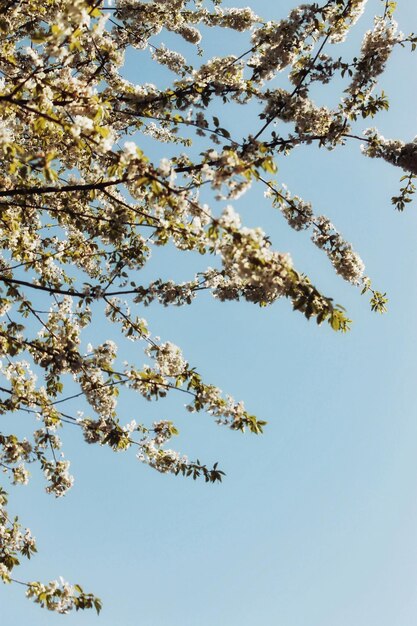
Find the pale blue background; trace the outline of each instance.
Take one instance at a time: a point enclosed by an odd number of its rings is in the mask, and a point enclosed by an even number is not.
[[[25,599],[19,586],[0,587],[1,624],[41,626],[99,624],[103,626],[254,626],[258,624],[294,626],[415,626],[417,619],[417,408],[416,396],[417,281],[416,205],[398,215],[390,204],[390,197],[398,192],[401,171],[385,163],[363,158],[356,143],[331,153],[310,146],[279,162],[281,178],[293,192],[313,201],[316,212],[328,215],[361,255],[376,288],[389,292],[389,312],[383,317],[370,312],[366,297],[336,277],[325,256],[310,243],[307,235],[294,233],[262,197],[263,189],[255,188],[235,205],[250,225],[263,224],[277,249],[291,252],[297,268],[307,271],[318,286],[346,307],[355,324],[345,336],[307,321],[284,300],[265,310],[242,303],[221,304],[204,295],[192,307],[163,309],[155,306],[144,312],[154,332],[181,345],[187,358],[210,380],[246,403],[247,408],[269,422],[264,436],[241,435],[215,426],[209,416],[186,414],[181,396],[154,406],[133,396],[121,406],[123,418],[149,422],[158,417],[173,419],[181,428],[180,449],[209,463],[219,460],[228,477],[218,486],[158,474],[135,461],[134,453],[123,455],[80,443],[79,431],[64,433],[65,449],[77,482],[66,498],[56,501],[43,492],[43,482],[35,475],[31,487],[11,489],[11,507],[32,530],[38,541],[39,554],[15,573],[22,579],[50,580],[60,575],[98,593],[105,605],[99,619],[91,612],[62,616],[44,612]],[[398,49],[381,84],[390,96],[391,110],[374,121],[384,135],[410,140],[417,134],[415,57]],[[154,273],[187,279],[208,260],[180,255],[174,272],[169,251],[155,256]],[[254,109],[241,108],[231,122],[238,137],[259,126]],[[397,16],[403,31],[417,29],[417,8],[412,1],[400,0]],[[285,15],[294,2],[258,2],[252,5],[262,15],[277,18]],[[235,36],[213,43],[214,30],[207,51],[246,50],[245,38]],[[356,44],[382,2],[370,0],[367,15],[351,35]],[[332,87],[316,94],[318,102],[335,104],[339,95]],[[126,72],[140,71],[131,58]],[[130,359],[140,346],[132,346]],[[375,124],[368,120],[360,128]]]

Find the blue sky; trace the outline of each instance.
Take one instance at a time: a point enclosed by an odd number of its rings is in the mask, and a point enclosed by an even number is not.
[[[155,333],[181,346],[187,359],[210,381],[244,401],[248,409],[269,422],[264,436],[241,435],[215,425],[209,416],[186,414],[181,397],[153,405],[131,396],[121,405],[126,418],[149,422],[159,417],[175,420],[181,431],[178,446],[192,458],[219,463],[228,475],[221,486],[161,475],[138,463],[133,454],[117,454],[82,443],[78,431],[65,433],[64,447],[77,481],[72,491],[60,501],[47,496],[37,475],[29,486],[11,489],[11,507],[31,528],[38,541],[39,554],[18,572],[21,579],[51,580],[61,575],[100,595],[105,605],[99,618],[89,612],[65,616],[49,614],[25,600],[19,586],[0,587],[2,624],[42,626],[97,624],[103,626],[251,626],[258,624],[289,626],[414,626],[417,618],[417,462],[416,340],[417,218],[415,204],[402,214],[395,213],[389,199],[398,192],[402,171],[382,162],[364,158],[356,144],[329,153],[308,146],[279,162],[279,177],[292,191],[313,202],[315,212],[327,214],[362,257],[375,286],[389,295],[389,311],[383,317],[370,312],[366,297],[337,277],[325,256],[312,245],[307,236],[290,230],[282,217],[267,204],[261,188],[254,188],[235,205],[249,225],[263,225],[277,249],[291,252],[296,267],[307,272],[321,290],[345,306],[354,321],[351,332],[343,336],[306,320],[282,300],[266,310],[243,303],[219,303],[205,295],[189,308],[150,308],[143,312]],[[415,57],[400,49],[393,56],[381,84],[392,102],[390,111],[359,127],[376,125],[385,136],[411,140],[417,133],[415,106],[417,87]],[[154,271],[189,278],[203,261],[182,254],[173,269],[170,251],[155,255]],[[396,16],[403,31],[417,30],[417,5],[400,0]],[[252,5],[257,12],[270,18],[283,17],[294,2],[256,1]],[[366,16],[352,34],[353,47],[382,3],[369,0]],[[231,122],[237,129],[258,123],[255,111],[242,108]],[[317,95],[318,103],[335,102],[339,94],[331,88]]]

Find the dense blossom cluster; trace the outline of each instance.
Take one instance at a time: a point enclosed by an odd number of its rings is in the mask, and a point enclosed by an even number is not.
[[[283,70],[295,61],[300,53],[309,51],[312,47],[312,39],[316,33],[317,26],[315,22],[316,12],[314,5],[303,5],[291,11],[287,19],[276,22],[269,22],[255,31],[252,37],[255,52],[250,62],[250,66],[254,68],[255,77],[265,80],[270,80],[278,72]]]
[[[262,229],[258,228],[252,229],[241,227],[240,219],[231,206],[227,208],[218,222],[226,226],[229,233],[219,244],[223,263],[223,275],[227,277],[227,290],[222,289],[221,284],[216,287],[215,294],[222,299],[229,299],[226,294],[244,292],[245,297],[248,301],[270,304],[288,291],[287,285],[290,280],[289,270],[292,269],[292,262],[289,255],[280,253],[273,250]]]
[[[338,143],[343,143],[343,136],[349,129],[344,118],[340,114],[332,113],[326,106],[319,107],[309,98],[301,94],[296,96],[285,90],[280,88],[266,94],[267,102],[263,115],[268,119],[274,119],[279,118],[286,122],[294,122],[298,140],[304,143],[309,143],[318,137],[322,140],[322,143],[332,148]]]
[[[138,459],[161,473],[181,474],[214,483],[222,480],[223,473],[166,446],[179,431],[168,418],[148,425],[134,421],[121,425],[117,398],[122,391],[150,402],[181,391],[189,412],[207,412],[217,423],[233,430],[261,433],[265,423],[247,411],[244,404],[204,380],[173,342],[152,335],[142,309],[152,303],[180,306],[191,304],[202,290],[221,301],[242,299],[263,307],[285,297],[298,312],[338,331],[347,331],[350,322],[343,309],[319,291],[305,274],[296,270],[289,253],[276,250],[261,227],[247,227],[231,204],[256,183],[295,231],[310,230],[313,242],[326,253],[337,274],[371,294],[371,309],[383,311],[387,299],[372,288],[360,258],[327,217],[316,215],[310,202],[290,193],[277,177],[278,163],[297,146],[316,143],[330,149],[355,139],[353,123],[389,107],[385,95],[371,95],[394,47],[417,42],[398,33],[391,2],[384,2],[372,29],[365,34],[359,55],[352,60],[332,55],[332,45],[343,41],[364,10],[367,0],[333,0],[299,5],[286,18],[266,22],[250,7],[222,7],[220,0],[98,0],[0,1],[0,313],[0,414],[17,413],[32,423],[26,437],[0,433],[0,468],[12,485],[27,485],[33,463],[43,470],[46,491],[61,498],[75,482],[62,449],[64,427],[77,427],[86,443],[107,446],[119,452],[134,448]],[[13,571],[22,556],[29,558],[36,550],[34,538],[6,513],[7,496],[0,487],[0,576],[5,583],[15,580]],[[27,583],[27,595],[40,605],[57,612],[102,607],[99,600],[78,586],[61,581]],[[410,177],[397,204],[402,207],[414,189],[411,179],[417,172],[417,143],[384,139],[375,128],[365,132],[363,151],[406,170]],[[141,283],[140,272],[161,246],[168,246],[169,254],[192,252],[211,257],[205,268],[177,282],[168,277]],[[229,109],[249,102],[259,109],[259,130],[237,137],[228,130]],[[230,29],[243,39],[242,49],[209,57],[202,48],[212,29]],[[344,81],[338,108],[315,104],[309,87],[338,78]],[[126,51],[144,72],[157,63],[166,83],[163,88],[129,74],[125,66]],[[123,341],[139,342],[144,347],[146,364],[123,362]],[[143,151],[151,138],[156,140],[152,158]],[[112,339],[97,337],[112,324]]]
[[[366,32],[361,49],[361,54],[355,66],[355,71],[350,85],[348,89],[350,93],[355,94],[359,92],[364,86],[373,85],[377,77],[384,71],[386,63],[392,51],[393,46],[400,40],[401,34],[397,34],[397,23],[393,20],[387,21],[379,17],[376,17],[374,29]]]
[[[301,198],[297,196],[292,196],[286,185],[281,191],[278,191],[273,188],[268,189],[265,193],[266,197],[272,197],[274,205],[280,208],[282,213],[290,226],[297,231],[307,229],[312,225],[313,217],[314,216],[311,203],[305,201]]]
[[[280,191],[271,186],[266,193],[267,197],[272,197],[274,206],[279,207],[290,226],[296,230],[303,230],[312,229],[312,241],[321,249],[325,251],[337,273],[350,283],[357,285],[362,284],[365,266],[358,254],[354,252],[350,243],[344,240],[342,236],[335,228],[328,218],[324,216],[315,216],[310,203],[297,196],[292,196],[286,187]]]
[[[337,273],[341,275],[346,280],[354,284],[360,284],[362,279],[365,267],[361,259],[353,250],[351,245],[342,238],[328,218],[320,216],[315,220],[314,227],[314,232],[312,238],[315,244],[320,248],[325,250]]]
[[[332,43],[339,43],[344,41],[351,27],[357,22],[364,12],[367,0],[353,0],[349,2],[328,2],[325,8],[326,16],[330,26],[329,33],[329,38]]]
[[[376,157],[381,158],[392,164],[402,168],[406,171],[417,175],[417,140],[407,143],[397,139],[393,140],[385,139],[374,127],[366,130],[364,134],[367,139],[367,144],[362,146],[362,151],[368,156],[374,158]]]

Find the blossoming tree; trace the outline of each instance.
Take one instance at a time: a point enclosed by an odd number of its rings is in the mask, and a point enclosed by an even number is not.
[[[7,433],[0,433],[0,466],[13,485],[29,482],[28,464],[39,464],[45,476],[48,492],[60,498],[73,486],[68,462],[63,456],[59,434],[65,424],[77,427],[86,442],[123,450],[135,447],[138,459],[157,470],[217,482],[223,474],[216,464],[210,468],[165,446],[178,432],[172,421],[122,424],[115,406],[121,390],[132,390],[150,401],[180,391],[188,396],[187,410],[205,412],[233,430],[260,433],[265,423],[246,411],[244,405],[203,380],[174,343],[162,342],[152,334],[142,316],[143,307],[155,301],[165,306],[190,305],[203,289],[221,301],[241,299],[264,306],[286,297],[295,310],[338,331],[347,331],[350,319],[293,264],[290,255],[274,250],[261,228],[246,228],[232,205],[216,211],[216,199],[236,201],[253,183],[282,213],[293,230],[310,230],[312,242],[325,252],[338,275],[371,295],[371,309],[383,312],[386,295],[374,290],[358,255],[327,218],[315,213],[310,203],[291,193],[276,179],[277,163],[299,145],[313,144],[330,149],[359,139],[364,155],[381,158],[405,170],[404,185],[393,202],[401,211],[413,192],[417,168],[417,144],[384,139],[373,127],[358,137],[354,122],[388,108],[387,97],[373,91],[394,46],[415,46],[416,37],[398,32],[393,16],[396,3],[383,0],[372,30],[367,31],[356,58],[345,59],[333,54],[363,12],[367,0],[333,0],[301,5],[280,21],[266,22],[250,8],[222,8],[219,0],[116,0],[115,5],[98,0],[2,0],[0,7],[0,152],[2,161],[0,195],[0,287],[1,413],[19,412],[34,420],[34,431],[23,438]],[[36,550],[34,538],[7,512],[7,493],[0,488],[0,575],[4,581],[26,584],[28,596],[52,611],[101,607],[100,599],[67,582],[23,582],[13,574],[21,556],[30,558]],[[157,280],[144,285],[139,271],[146,265],[152,251],[170,243],[181,255],[191,250],[208,257],[212,266],[183,282]],[[93,324],[104,318],[120,329],[121,336],[143,345],[150,364],[124,363],[117,356],[113,339],[83,348]],[[123,68],[126,49],[170,71],[165,88],[127,81]],[[253,102],[259,107],[258,132],[234,138],[222,118],[220,105],[243,106]],[[212,29],[247,32],[246,47],[229,56],[208,58],[201,44],[202,32],[209,38]],[[310,97],[311,87],[338,77],[345,80],[338,108],[317,106]],[[73,415],[64,410],[66,400],[84,395],[91,415]],[[164,143],[164,158],[155,160],[145,153],[143,135]],[[187,64],[183,53],[193,45],[197,52],[195,65]],[[215,190],[210,205],[200,199],[205,188]],[[167,48],[162,41],[166,33],[177,49]],[[274,80],[284,71],[287,89]],[[117,342],[123,358],[123,339]]]

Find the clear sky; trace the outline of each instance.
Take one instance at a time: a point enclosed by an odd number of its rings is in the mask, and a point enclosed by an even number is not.
[[[294,192],[313,202],[315,212],[327,214],[360,254],[376,288],[389,294],[389,311],[383,317],[370,312],[367,298],[336,276],[325,255],[315,248],[306,234],[295,233],[263,197],[263,189],[255,187],[234,205],[250,226],[262,224],[277,249],[291,252],[296,267],[308,273],[320,289],[345,306],[354,322],[350,333],[342,335],[307,321],[283,300],[264,310],[244,303],[222,304],[205,295],[190,307],[164,309],[154,306],[143,312],[155,333],[181,346],[186,357],[207,379],[244,402],[249,410],[269,422],[263,436],[241,435],[215,425],[209,416],[185,413],[182,397],[151,404],[133,396],[123,406],[122,422],[135,418],[146,423],[159,417],[174,420],[182,431],[176,447],[210,464],[217,460],[228,475],[223,484],[213,485],[162,475],[139,463],[134,456],[85,445],[78,432],[63,433],[64,447],[76,480],[74,488],[60,501],[46,495],[37,474],[28,487],[11,488],[11,512],[16,511],[38,539],[39,554],[17,572],[21,580],[51,580],[61,575],[102,597],[104,607],[99,619],[91,612],[61,616],[43,611],[25,599],[20,586],[0,587],[0,622],[6,626],[96,625],[112,626],[414,626],[417,622],[417,245],[417,203],[398,215],[389,201],[398,191],[402,171],[385,163],[363,157],[357,143],[330,153],[310,145],[279,161],[279,177]],[[391,110],[359,127],[376,125],[386,137],[398,137],[409,142],[417,133],[416,103],[417,89],[416,57],[397,49],[380,84],[390,98]],[[155,273],[190,279],[200,261],[182,254],[173,268],[170,253],[161,252],[155,259]],[[269,18],[282,18],[295,3],[290,0],[253,0],[253,9]],[[403,32],[417,30],[417,5],[409,0],[398,0],[397,19]],[[259,124],[254,109],[240,108],[229,121],[238,136]],[[369,0],[367,14],[352,34],[352,51],[382,3]],[[223,40],[206,44],[209,53],[224,45],[244,50],[244,39]],[[333,88],[317,94],[317,102],[335,104],[340,94]],[[125,72],[139,72],[131,59]]]

